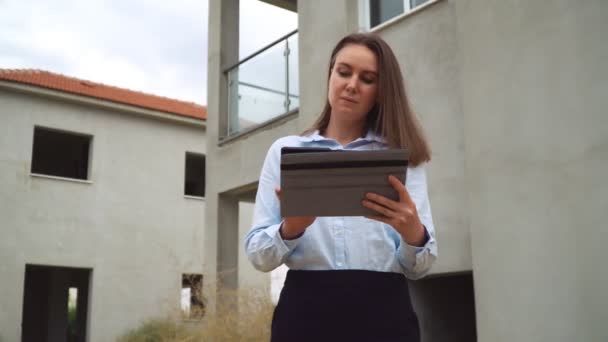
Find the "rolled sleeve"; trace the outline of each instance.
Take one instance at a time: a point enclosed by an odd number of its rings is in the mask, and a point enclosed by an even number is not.
[[[437,256],[436,243],[434,236],[432,235],[426,229],[426,233],[428,238],[426,244],[423,246],[414,246],[410,245],[402,239],[401,239],[399,247],[397,251],[399,260],[404,270],[405,275],[410,279],[418,279],[424,277],[430,270]]]
[[[279,230],[283,222],[279,223],[281,224],[271,226],[266,229],[266,233],[272,238],[275,245],[283,252],[287,254],[293,251],[297,245],[301,238],[301,236],[294,239],[286,240],[282,238]]]
[[[280,234],[279,229],[282,223],[282,219],[280,215],[280,210],[279,203],[274,190],[280,183],[279,167],[280,159],[280,145],[277,140],[270,148],[265,159],[262,169],[258,186],[254,211],[253,224],[245,238],[245,250],[248,258],[255,268],[264,272],[268,272],[278,267],[284,262],[286,258],[297,246],[299,239],[289,240],[283,240]]]
[[[408,174],[406,180],[406,187],[417,208],[418,215],[425,228],[425,233],[427,236],[426,242],[424,246],[411,246],[401,239],[397,251],[399,261],[406,276],[411,279],[418,279],[424,277],[430,270],[438,255],[437,245],[430,204],[427,191],[426,172],[422,165],[415,168],[408,169]]]
[[[261,271],[266,272],[271,271],[284,263],[285,259],[296,247],[300,239],[288,240],[282,239],[279,230],[281,223],[277,223],[255,231],[255,233],[250,232],[246,245],[247,256],[255,268]]]

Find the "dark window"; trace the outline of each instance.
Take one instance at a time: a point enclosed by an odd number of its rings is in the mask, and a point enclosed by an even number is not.
[[[205,166],[206,164],[204,155],[186,152],[185,173],[185,195],[201,197],[205,197]]]
[[[370,14],[370,27],[375,27],[395,17],[411,10],[430,0],[370,0],[369,4]]]
[[[49,175],[61,177],[81,179],[88,179],[89,154],[92,137],[88,135],[74,133],[39,127],[35,126],[31,170],[32,173]]]
[[[202,294],[203,278],[202,274],[182,274],[182,311],[185,317],[190,318],[201,318],[204,314],[204,309],[205,307]]]
[[[410,8],[413,9],[425,3],[430,0],[410,0]]]
[[[392,18],[404,13],[404,0],[370,0],[370,26],[373,27],[379,25],[384,22],[389,20]]]

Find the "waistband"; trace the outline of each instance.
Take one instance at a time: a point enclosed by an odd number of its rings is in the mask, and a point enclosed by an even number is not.
[[[295,288],[306,288],[310,289],[319,288],[342,288],[346,287],[355,288],[377,288],[388,289],[392,288],[399,289],[407,288],[407,282],[405,276],[400,273],[385,272],[362,270],[288,270],[284,286]]]

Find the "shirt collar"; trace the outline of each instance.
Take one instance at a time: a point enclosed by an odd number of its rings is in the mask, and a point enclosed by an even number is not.
[[[361,139],[369,141],[373,141],[381,143],[386,144],[387,142],[385,138],[377,134],[371,130],[368,130],[365,136],[366,137],[361,138]]]
[[[313,132],[306,136],[301,137],[301,140],[305,142],[319,141],[328,140],[330,140],[324,137],[319,134],[319,130],[317,130]]]
[[[386,139],[378,135],[374,132],[372,130],[368,130],[365,136],[357,139],[353,142],[362,140],[366,141],[375,142],[386,144]],[[306,136],[301,137],[301,140],[305,142],[322,141],[332,140],[320,135],[319,130],[315,130],[314,132]]]

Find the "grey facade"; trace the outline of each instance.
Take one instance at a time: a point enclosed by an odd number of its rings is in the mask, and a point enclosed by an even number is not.
[[[21,329],[24,307],[42,311],[47,304],[51,309],[47,336],[51,341],[65,340],[65,312],[55,310],[67,310],[67,286],[79,286],[79,300],[88,299],[87,341],[111,341],[149,318],[179,313],[183,273],[201,274],[203,261],[202,246],[205,204],[204,199],[184,197],[185,152],[205,153],[205,121],[11,82],[0,81],[0,291],[0,341],[17,341],[28,332]],[[31,175],[33,137],[35,125],[93,136],[89,162],[89,181],[78,181]],[[26,269],[32,266],[54,267],[54,271],[48,277],[38,271],[39,279],[45,279],[49,293],[24,305]],[[70,277],[68,273],[75,268],[86,271]],[[33,281],[33,290],[38,291],[40,286]]]
[[[608,68],[604,67],[608,49],[601,36],[608,31],[608,2],[600,0],[578,1],[507,1],[435,0],[374,30],[390,43],[401,62],[409,95],[431,141],[435,156],[427,170],[440,256],[429,279],[412,283],[412,291],[420,316],[425,341],[449,341],[476,337],[481,341],[607,341],[608,299],[605,293],[608,283],[603,247],[608,241],[608,189],[603,178],[608,172],[608,120],[604,114],[608,89]],[[264,156],[271,143],[281,136],[299,133],[310,125],[321,110],[326,90],[326,71],[330,50],[342,36],[360,29],[360,0],[298,1],[299,39],[299,112],[279,118],[245,134],[221,142],[229,106],[228,85],[223,71],[238,59],[238,0],[210,0],[207,154],[211,162],[207,171],[209,180],[204,244],[206,275],[221,277],[229,287],[245,287],[266,282],[268,276],[254,271],[243,259],[242,232],[238,229],[239,203],[251,203]],[[292,1],[271,2],[283,7],[295,7]]]

